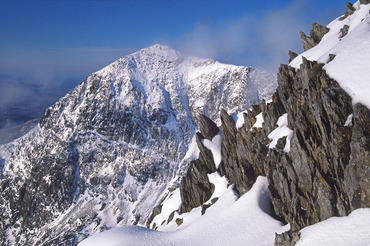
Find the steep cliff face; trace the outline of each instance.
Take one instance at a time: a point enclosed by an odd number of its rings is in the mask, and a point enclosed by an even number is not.
[[[241,195],[250,189],[259,175],[268,176],[270,192],[276,215],[291,224],[291,229],[295,231],[333,216],[343,216],[360,207],[369,207],[369,183],[368,174],[370,145],[369,144],[369,109],[359,104],[352,106],[351,97],[339,86],[337,82],[329,77],[322,68],[322,64],[305,60],[298,72],[287,66],[280,67],[278,79],[279,85],[272,102],[255,107],[245,115],[244,126],[238,129],[234,120],[225,111],[221,111],[222,131],[222,161],[218,168],[220,173],[228,178],[229,182],[235,185],[235,190]],[[279,118],[287,113],[288,127],[294,132],[289,142],[290,148],[286,152],[287,136],[282,136],[274,148],[269,147],[271,140],[268,135],[275,129]],[[202,165],[208,174],[215,172],[215,168],[205,168],[209,165],[204,156],[210,158],[213,163],[212,155],[203,150],[203,146],[199,142],[200,158],[193,163],[199,170]],[[203,183],[189,181],[193,186],[186,185],[181,190],[185,193],[202,189]],[[257,114],[262,114],[264,121],[261,127],[253,127]],[[181,184],[188,183],[187,179],[195,178],[191,174],[192,169],[189,169]],[[187,211],[204,203],[204,199],[200,199],[197,203],[192,202]],[[211,198],[211,191],[207,198]]]
[[[294,132],[291,142],[291,149],[288,155],[282,150],[271,150],[265,168],[266,174],[269,180],[271,197],[277,215],[282,217],[291,224],[292,231],[297,231],[303,227],[319,222],[333,216],[343,216],[360,207],[369,207],[369,170],[370,162],[368,157],[370,149],[369,144],[369,135],[368,128],[370,120],[369,109],[360,104],[352,105],[351,97],[333,80],[322,70],[322,65],[305,60],[298,72],[288,67],[281,67],[279,75],[279,86],[277,93],[288,115],[289,126]]]
[[[267,176],[269,184],[269,192],[274,211],[270,215],[290,224],[292,230],[276,237],[275,245],[290,245],[299,239],[299,230],[305,227],[335,216],[344,216],[359,208],[370,207],[370,111],[367,105],[367,98],[359,96],[364,92],[357,90],[356,85],[367,85],[363,90],[368,91],[368,78],[361,75],[367,72],[369,47],[361,51],[362,66],[354,66],[350,63],[337,63],[346,57],[352,59],[354,52],[342,52],[336,47],[349,44],[361,46],[368,36],[361,36],[360,32],[369,33],[369,3],[357,2],[354,6],[353,16],[344,22],[337,20],[330,24],[331,30],[315,24],[312,33],[314,44],[308,48],[307,55],[320,58],[324,63],[309,60],[300,55],[292,61],[292,66],[299,64],[298,68],[282,65],[279,70],[278,79],[278,87],[271,101],[254,106],[247,112],[242,112],[233,117],[224,110],[220,111],[222,140],[221,147],[222,161],[217,165],[209,169],[209,160],[213,163],[214,154],[204,150],[204,143],[198,140],[199,158],[191,162],[193,167],[189,169],[181,182],[180,189],[182,204],[177,213],[187,212],[200,206],[205,207],[211,206],[209,200],[212,196],[213,188],[208,185],[211,175],[216,172],[225,177],[240,196],[249,191],[259,175]],[[340,83],[327,74],[327,70],[331,73],[339,69],[341,65],[351,67],[352,79],[351,85],[342,77],[336,75]],[[339,31],[346,24],[351,25],[345,39]],[[204,121],[197,136],[202,136],[203,131],[209,124]],[[330,59],[325,59],[329,54],[323,47],[335,52]],[[320,42],[318,49],[313,48]],[[328,39],[332,39],[328,47]],[[304,43],[308,40],[302,37]],[[354,36],[358,37],[355,43]]]
[[[252,104],[257,103],[274,90],[275,76],[254,68],[222,64],[212,60],[184,56],[178,52],[162,45],[155,45],[122,58],[92,75],[47,110],[37,126],[23,137],[0,147],[0,171],[1,202],[0,240],[8,244],[50,245],[73,244],[90,235],[117,226],[131,224],[143,224],[146,220],[175,175],[193,137],[197,126],[193,121],[199,112],[204,113],[217,122],[219,108],[224,107],[231,111],[244,110]],[[188,163],[184,162],[183,170],[188,169]]]

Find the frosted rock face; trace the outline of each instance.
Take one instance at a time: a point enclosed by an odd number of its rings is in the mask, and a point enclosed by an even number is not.
[[[128,224],[144,224],[150,213],[179,171],[179,164],[184,157],[197,127],[193,121],[198,113],[202,113],[219,123],[219,108],[225,108],[231,113],[246,109],[271,95],[276,87],[276,76],[254,68],[221,64],[216,61],[184,56],[166,46],[155,45],[122,58],[92,75],[47,110],[37,126],[26,135],[6,145],[0,146],[0,180],[1,196],[0,207],[2,214],[0,225],[0,239],[7,244],[74,244],[90,235],[116,226]],[[187,168],[186,162],[182,169]]]

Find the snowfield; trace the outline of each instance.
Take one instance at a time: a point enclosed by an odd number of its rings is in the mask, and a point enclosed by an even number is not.
[[[353,211],[349,216],[343,217],[334,217],[311,226],[309,226],[301,230],[301,238],[295,246],[309,246],[313,245],[328,246],[346,246],[350,245],[363,246],[370,246],[370,235],[369,231],[370,227],[370,208],[363,208]]]
[[[106,231],[88,238],[81,242],[78,246],[92,246],[159,245],[234,245],[256,245],[274,245],[275,233],[281,233],[290,229],[289,225],[284,225],[270,216],[271,207],[268,192],[268,183],[266,177],[259,177],[250,191],[238,199],[230,187],[225,189],[217,202],[207,210],[202,217],[199,210],[189,212],[193,214],[192,218],[173,231],[157,231],[137,226],[127,226]],[[335,217],[300,230],[301,237],[296,246],[310,246],[314,245],[329,246],[346,246],[350,245],[363,246],[368,246],[370,241],[370,235],[368,231],[370,227],[370,207],[356,210],[346,217]],[[173,204],[169,211],[179,205],[174,199]],[[173,194],[174,198],[180,194]]]
[[[275,233],[281,233],[289,229],[289,225],[284,225],[270,216],[271,207],[268,192],[268,183],[266,177],[259,177],[250,191],[238,199],[230,186],[224,190],[218,201],[214,205],[207,209],[206,213],[202,216],[195,216],[187,223],[185,217],[184,222],[176,231],[156,231],[141,227],[129,226],[110,230],[93,236],[86,239],[79,244],[81,246],[88,246],[103,245],[108,246],[141,245],[245,245],[247,241],[249,245],[273,245],[275,236]],[[223,186],[222,182],[219,184]]]

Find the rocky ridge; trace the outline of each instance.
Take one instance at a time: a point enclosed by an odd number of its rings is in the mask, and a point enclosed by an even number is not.
[[[212,204],[206,203],[212,196],[213,188],[208,175],[217,172],[226,177],[234,187],[235,192],[241,195],[249,191],[259,175],[267,176],[269,183],[269,191],[273,209],[271,215],[292,226],[290,231],[276,236],[275,245],[294,245],[299,238],[299,230],[305,227],[335,216],[345,216],[358,208],[370,207],[370,182],[369,178],[370,156],[370,109],[360,103],[353,103],[350,95],[333,79],[323,70],[324,64],[302,58],[302,62],[298,70],[286,65],[280,65],[278,76],[278,87],[270,102],[263,101],[260,105],[252,106],[250,110],[242,114],[243,120],[242,126],[224,110],[220,111],[221,123],[219,127],[222,138],[221,150],[222,160],[216,169],[212,153],[206,148],[201,140],[204,132],[212,125],[203,120],[196,141],[199,151],[199,158],[191,161],[191,165],[181,182],[180,189],[182,205],[176,212],[180,215],[200,206],[207,207]],[[321,25],[314,24],[309,38],[301,34],[305,50],[314,47],[329,30]],[[280,127],[279,123],[285,119],[291,134],[283,134],[278,137],[277,142],[273,145],[272,132]],[[152,222],[160,211],[156,211],[147,223],[147,227],[158,228]],[[354,12],[346,11],[345,18]],[[291,61],[297,55],[291,52]],[[256,124],[260,117],[264,123]],[[358,4],[369,4],[365,0]],[[169,224],[169,219],[161,224]]]

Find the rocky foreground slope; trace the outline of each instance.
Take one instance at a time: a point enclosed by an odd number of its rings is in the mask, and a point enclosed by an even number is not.
[[[144,224],[153,208],[157,204],[179,170],[179,164],[185,155],[197,127],[195,123],[198,113],[205,114],[216,121],[220,121],[218,112],[222,106],[232,112],[244,110],[266,98],[270,97],[276,87],[276,76],[254,68],[221,64],[216,61],[185,56],[163,45],[155,45],[122,58],[92,75],[47,110],[37,126],[26,135],[6,145],[0,146],[0,196],[0,241],[7,245],[74,245],[89,235],[118,226],[134,224]],[[182,170],[186,172],[188,161],[182,162]]]
[[[230,116],[226,110],[221,110],[221,123],[219,127],[209,119],[201,120],[200,131],[196,135],[196,142],[199,152],[181,181],[180,190],[181,205],[172,211],[162,211],[171,196],[176,195],[176,190],[168,193],[164,199],[154,210],[147,224],[151,228],[161,230],[171,224],[181,225],[186,220],[187,212],[200,207],[203,213],[218,200],[213,195],[215,189],[214,180],[210,179],[216,173],[227,178],[237,194],[242,195],[251,189],[258,176],[266,176],[269,183],[269,192],[273,208],[271,215],[290,225],[290,231],[276,236],[275,245],[294,245],[299,238],[299,231],[303,228],[334,216],[345,216],[357,209],[370,207],[370,111],[367,105],[368,98],[361,96],[365,91],[369,92],[370,78],[363,75],[369,74],[369,45],[368,47],[370,24],[369,1],[360,1],[353,5],[348,3],[346,14],[325,27],[314,23],[310,38],[301,33],[302,41],[307,52],[299,56],[290,51],[292,66],[280,65],[278,76],[278,87],[271,100],[255,106],[238,118]],[[334,72],[342,69],[350,72],[352,76],[349,82]],[[216,137],[223,140],[219,145],[222,160],[216,161],[219,157],[215,153]],[[351,50],[342,51],[336,47],[364,47],[361,51]],[[319,59],[322,63],[304,58],[306,54],[312,59]],[[327,71],[334,75],[338,81],[329,76]],[[211,140],[215,145],[208,145]]]

